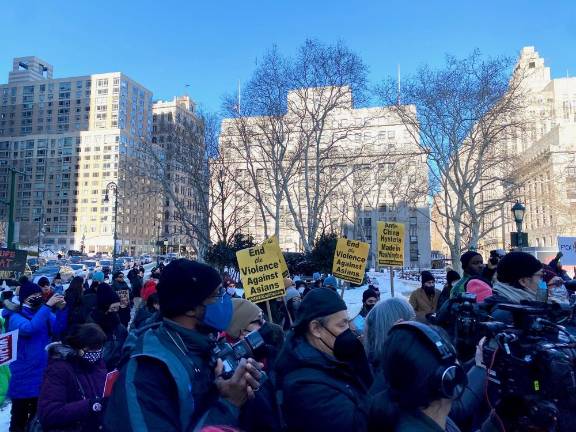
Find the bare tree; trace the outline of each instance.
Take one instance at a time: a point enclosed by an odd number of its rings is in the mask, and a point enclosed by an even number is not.
[[[497,216],[502,206],[511,200],[517,189],[512,173],[516,159],[511,147],[511,138],[525,127],[527,120],[525,109],[527,105],[526,87],[522,85],[526,72],[517,68],[512,74],[512,61],[506,58],[485,59],[476,51],[466,58],[458,59],[448,56],[444,67],[436,70],[424,66],[414,76],[404,79],[400,98],[396,82],[389,80],[378,88],[381,101],[390,106],[400,118],[410,132],[413,141],[427,153],[430,179],[430,196],[434,197],[433,205],[441,220],[434,220],[443,239],[449,247],[453,266],[460,267],[459,257],[464,248],[477,248],[479,239],[501,226],[501,220]],[[410,109],[410,105],[416,106],[416,110]]]
[[[171,115],[162,116],[155,124],[155,138],[142,149],[144,165],[140,171],[148,180],[148,193],[156,193],[172,205],[163,213],[163,223],[174,221],[175,232],[164,233],[164,237],[177,236],[184,236],[198,259],[202,259],[210,241],[210,205],[209,195],[210,189],[209,154],[216,155],[219,120],[211,114],[196,113],[193,120],[175,118]]]

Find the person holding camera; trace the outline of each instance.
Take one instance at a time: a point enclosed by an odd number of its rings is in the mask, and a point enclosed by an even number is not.
[[[372,383],[372,376],[363,345],[355,334],[350,330],[346,305],[340,296],[333,289],[318,288],[311,291],[302,301],[293,330],[289,334],[276,364],[278,386],[281,391],[282,409],[288,430],[306,432],[364,431],[366,427],[368,399],[368,391]]]
[[[214,333],[227,329],[232,318],[233,310],[231,299],[226,293],[219,273],[209,266],[186,259],[178,259],[171,262],[164,268],[157,287],[160,309],[163,319],[159,325],[147,330],[139,337],[128,360],[122,367],[108,404],[104,419],[105,428],[114,431],[186,431],[199,430],[205,425],[238,425],[239,409],[260,390],[261,365],[252,359],[242,359],[230,378],[223,376],[223,361],[213,359]]]
[[[23,432],[36,413],[37,402],[43,373],[46,367],[48,358],[45,348],[49,343],[53,333],[60,334],[64,328],[65,322],[62,318],[62,309],[65,305],[64,297],[55,293],[45,303],[42,294],[42,289],[36,284],[26,280],[19,289],[18,294],[20,305],[5,301],[6,308],[1,312],[7,323],[6,327],[8,332],[18,330],[17,359],[10,364],[11,379],[9,384],[8,395],[12,401],[10,427],[11,432]],[[52,310],[57,310],[56,314]]]
[[[247,401],[240,413],[239,425],[241,430],[249,431],[272,432],[281,430],[281,420],[279,416],[279,409],[276,399],[276,387],[275,362],[283,343],[283,338],[278,342],[275,337],[276,329],[282,330],[278,325],[264,322],[262,310],[255,304],[245,299],[239,298],[232,298],[234,311],[232,320],[224,336],[226,341],[232,345],[244,343],[248,345],[254,359],[261,363],[267,378],[262,384],[254,399]],[[258,337],[253,339],[258,343],[251,342],[256,332]]]
[[[459,398],[467,385],[467,376],[457,359],[456,352],[453,346],[440,330],[415,321],[406,321],[394,325],[390,331],[382,349],[382,372],[387,385],[386,389],[374,396],[371,402],[368,431],[414,432],[458,432],[459,429],[449,416],[453,401]]]

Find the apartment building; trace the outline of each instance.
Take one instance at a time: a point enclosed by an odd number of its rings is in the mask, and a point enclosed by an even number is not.
[[[40,245],[47,248],[65,251],[71,249],[89,252],[112,252],[115,220],[114,199],[118,198],[117,250],[138,253],[153,249],[154,228],[151,223],[160,205],[159,197],[144,192],[149,181],[142,174],[143,157],[140,149],[151,141],[152,123],[152,92],[120,72],[87,75],[55,79],[52,65],[37,57],[22,57],[13,59],[13,69],[9,74],[8,83],[0,85],[0,165],[4,168],[0,174],[0,199],[7,200],[9,192],[8,168],[13,168],[22,173],[17,176],[15,209],[16,222],[19,227],[19,243],[23,246]],[[7,221],[7,207],[1,206],[0,218]],[[109,190],[108,203],[103,199]]]
[[[162,182],[164,186],[162,217],[156,219],[158,239],[167,247],[167,251],[177,252],[188,255],[196,253],[204,237],[207,237],[207,203],[208,179],[206,152],[203,133],[203,123],[196,111],[196,105],[188,95],[175,97],[170,101],[156,101],[153,105],[153,133],[152,142],[164,156],[162,171],[165,176]],[[205,234],[198,232],[205,230]]]

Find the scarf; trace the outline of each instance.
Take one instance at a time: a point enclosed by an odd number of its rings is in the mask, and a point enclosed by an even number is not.
[[[536,295],[528,291],[514,287],[508,284],[498,281],[497,280],[493,287],[493,292],[502,296],[514,303],[520,304],[522,300],[535,301],[536,299]]]

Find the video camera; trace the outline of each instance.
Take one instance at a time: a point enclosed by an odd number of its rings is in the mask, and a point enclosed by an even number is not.
[[[485,322],[479,324],[481,331],[488,335],[483,347],[483,364],[487,370],[489,401],[505,416],[518,416],[514,420],[514,427],[506,430],[532,430],[528,427],[536,427],[540,430],[575,430],[576,420],[573,413],[576,408],[576,339],[562,326],[551,320],[551,309],[549,305],[532,303],[531,305],[518,305],[500,304],[499,308],[512,314],[514,325],[509,325],[499,322]],[[519,409],[520,404],[527,409]],[[516,413],[512,413],[514,405]]]
[[[475,352],[476,346],[483,335],[479,328],[479,324],[491,319],[490,315],[476,301],[476,295],[471,293],[462,293],[447,301],[436,314],[428,315],[428,320],[433,324],[443,327],[447,332],[451,338],[453,343],[457,350],[460,360],[465,361],[473,357]]]
[[[254,330],[246,335],[245,338],[233,344],[225,342],[220,343],[215,346],[212,353],[214,360],[221,359],[223,363],[223,371],[222,376],[226,379],[230,378],[234,373],[238,366],[241,359],[253,358],[256,359],[260,358],[265,347],[265,342],[259,330]]]

